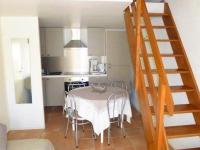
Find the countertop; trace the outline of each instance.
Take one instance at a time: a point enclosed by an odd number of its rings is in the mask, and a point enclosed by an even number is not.
[[[80,74],[74,75],[68,75],[64,74],[56,75],[42,75],[42,78],[58,78],[73,77],[105,77],[108,75],[106,74],[102,74],[98,73],[100,74],[82,74],[78,75]]]

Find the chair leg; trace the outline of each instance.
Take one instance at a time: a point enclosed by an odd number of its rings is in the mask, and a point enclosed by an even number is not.
[[[75,121],[75,143],[77,149],[78,147],[78,127],[77,118]]]
[[[83,124],[82,127],[83,133],[85,130],[85,128]],[[84,121],[82,119],[82,125]]]
[[[122,125],[121,129],[122,127],[122,132],[125,139],[126,135],[125,129],[122,121]]]
[[[110,125],[108,128],[108,145],[110,145]]]
[[[97,140],[97,137],[95,132],[94,135],[94,139]]]
[[[122,114],[121,119],[121,124],[120,122],[122,130],[124,138],[126,137],[126,134],[123,122],[124,122],[124,118]]]
[[[67,138],[67,134],[69,126],[69,120],[70,122],[69,117],[69,115],[66,123],[66,125],[65,138]]]
[[[96,141],[97,139],[97,137],[95,132],[94,131],[93,129],[93,136]]]
[[[117,126],[120,127],[120,114],[118,117],[118,122]]]
[[[62,112],[64,116],[65,109],[63,105],[63,112]]]

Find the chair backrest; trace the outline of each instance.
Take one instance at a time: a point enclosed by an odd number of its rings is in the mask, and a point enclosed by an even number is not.
[[[111,86],[114,87],[118,87],[123,89],[128,90],[128,88],[125,82],[123,81],[111,81]]]
[[[67,96],[67,100],[65,105],[67,106],[67,110],[66,108],[67,112],[67,115],[72,118],[75,117],[76,120],[78,117],[77,104],[76,106],[75,96],[72,94],[68,94]]]
[[[68,93],[71,89],[72,90],[76,88],[85,87],[85,84],[82,82],[76,81],[78,82],[73,82],[68,85]]]
[[[92,82],[91,81],[90,86],[98,86],[102,87],[109,86],[111,84],[109,82],[105,81],[103,82]]]
[[[126,92],[122,92],[118,93],[114,93],[109,96],[107,102],[107,109],[110,120],[112,118],[118,117],[119,113],[121,115],[123,115],[124,111],[125,104],[126,100]]]

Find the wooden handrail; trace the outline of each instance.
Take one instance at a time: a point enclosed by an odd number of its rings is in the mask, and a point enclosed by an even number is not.
[[[136,60],[135,58],[136,64],[136,71],[135,69],[136,78],[135,83],[136,81],[135,86],[136,90],[138,89],[139,81],[139,75],[138,77],[139,68],[138,64],[140,60],[139,56],[140,58],[139,54],[141,50],[141,32],[140,34],[141,30],[141,19],[142,5],[141,7],[142,3],[141,0],[137,0],[137,4],[136,17],[135,22],[136,20]]]
[[[156,111],[155,110],[156,114],[156,132],[155,137],[156,135],[155,140],[155,150],[167,150],[169,149],[166,136],[166,132],[164,126],[164,109],[166,96],[166,92],[167,88],[165,84],[163,84],[161,79],[160,78],[159,85],[158,94],[159,100],[157,104]]]

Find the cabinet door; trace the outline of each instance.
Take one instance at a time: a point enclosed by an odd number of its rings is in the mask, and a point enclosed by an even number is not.
[[[45,56],[46,54],[46,49],[45,44],[46,46],[45,39],[45,28],[40,28],[40,46],[41,52],[41,56]]]
[[[47,106],[47,101],[46,88],[46,79],[44,79],[43,78],[42,83],[43,89],[42,87],[43,91],[43,102],[44,106]]]
[[[64,91],[64,79],[62,78],[48,78],[50,79],[46,79],[46,96],[47,100],[46,105],[49,106],[63,106],[64,104],[64,96],[65,98]]]
[[[88,55],[91,56],[105,56],[105,29],[103,28],[88,28]]]
[[[45,34],[46,40],[46,56],[54,56],[52,57],[59,56],[63,56],[64,52],[63,50],[64,44],[64,35],[63,28],[46,28]]]
[[[128,44],[126,33],[127,32],[121,31],[107,31],[106,36],[106,42],[107,58],[108,66],[107,68],[108,80],[122,80],[128,82],[131,80],[132,73],[131,71],[132,67],[131,66],[131,62]]]

